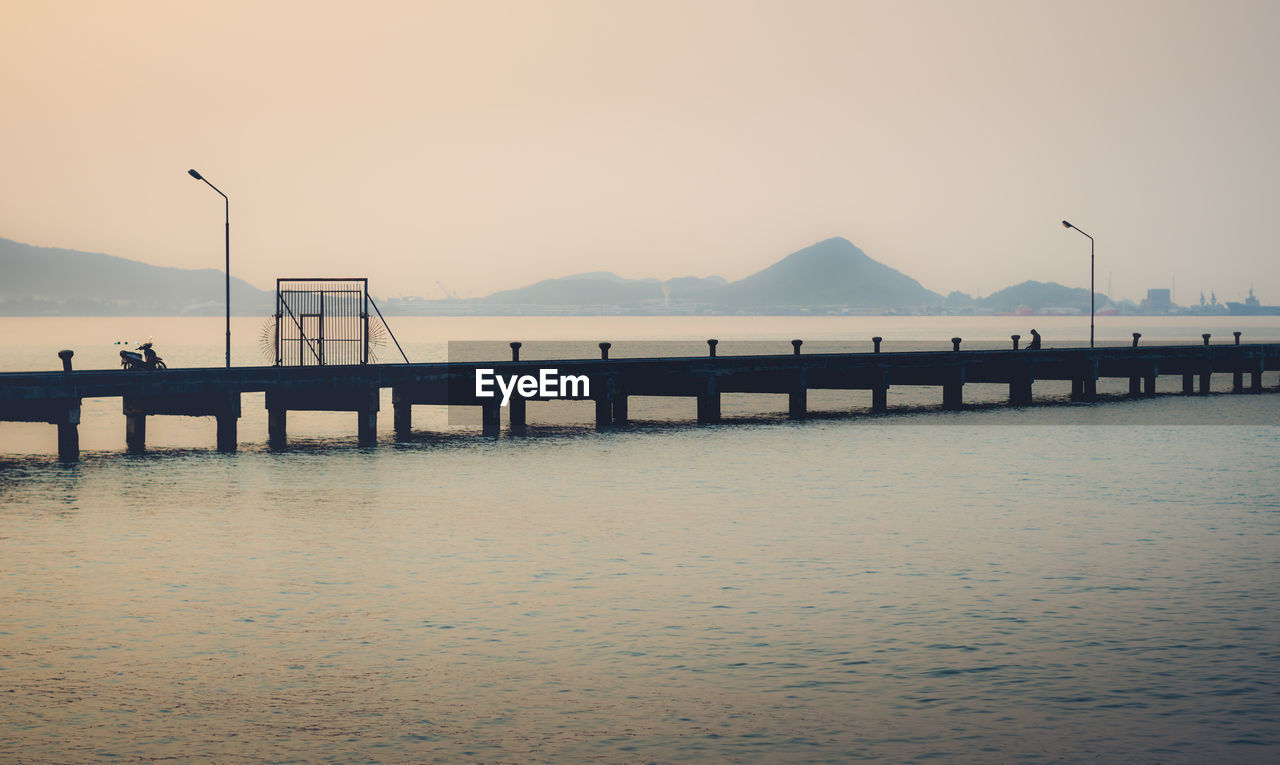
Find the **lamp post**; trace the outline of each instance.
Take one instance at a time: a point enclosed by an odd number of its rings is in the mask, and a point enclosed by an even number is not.
[[[204,182],[225,199],[225,255],[226,259],[225,270],[226,274],[225,289],[226,315],[226,345],[225,364],[228,369],[231,365],[231,339],[230,316],[230,292],[229,269],[229,200],[226,195],[194,169],[188,171],[191,177]]]
[[[1090,320],[1090,348],[1094,348],[1094,327],[1095,305],[1094,274],[1094,241],[1093,237],[1073,225],[1064,219],[1061,224],[1066,228],[1073,229],[1090,239],[1091,244],[1090,269],[1091,274],[1090,281],[1090,303],[1091,307]]]

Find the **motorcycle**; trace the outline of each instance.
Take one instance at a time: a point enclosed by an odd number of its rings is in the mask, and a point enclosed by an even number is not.
[[[158,356],[152,346],[152,342],[150,340],[142,344],[134,351],[120,350],[121,363],[122,369],[146,369],[150,370],[167,368],[162,358]],[[140,350],[142,353],[135,352]]]

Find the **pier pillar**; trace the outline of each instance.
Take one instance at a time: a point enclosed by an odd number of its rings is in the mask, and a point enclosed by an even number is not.
[[[1033,376],[1029,366],[1024,366],[1015,370],[1009,384],[1009,403],[1013,405],[1027,405],[1033,402],[1032,388],[1033,384]]]
[[[56,424],[58,436],[58,452],[60,461],[73,462],[79,459],[79,447],[78,426],[80,419],[80,408],[77,404],[74,408],[68,408]]]
[[[712,424],[719,423],[721,417],[720,394],[714,377],[709,377],[706,382],[706,392],[697,395],[697,423],[702,424]]]
[[[518,395],[513,395],[509,401],[508,406],[508,412],[509,432],[513,434],[522,435],[527,434],[527,400]]]
[[[238,440],[238,413],[227,412],[215,415],[216,421],[216,447],[219,452],[233,453],[237,450]]]
[[[1071,397],[1072,401],[1092,402],[1096,400],[1096,386],[1098,374],[1098,366],[1097,361],[1085,363],[1081,368],[1079,373],[1072,381],[1072,392]]]
[[[615,404],[617,399],[614,378],[606,377],[597,391],[595,399],[596,421],[596,431],[604,431],[612,428],[615,420]]]
[[[613,416],[613,401],[605,395],[595,399],[596,419],[595,427],[597,431],[602,431],[610,429],[613,424],[612,420]]]
[[[795,420],[805,419],[807,415],[807,386],[805,372],[801,370],[793,387],[789,394],[788,418]]]
[[[1232,373],[1232,393],[1240,393],[1244,390],[1243,379],[1244,372],[1238,370]]]
[[[376,444],[377,440],[377,432],[378,408],[364,408],[357,411],[357,423],[358,443],[362,446],[367,446]]]
[[[59,460],[66,462],[73,462],[79,460],[79,447],[78,426],[80,419],[80,400],[74,400],[74,404],[58,412],[54,423],[57,427]],[[72,360],[74,350],[60,350],[57,354],[62,361],[63,371],[68,373],[72,371]]]
[[[1256,367],[1250,373],[1251,378],[1250,385],[1250,391],[1256,393],[1262,392],[1263,384],[1262,380],[1264,368],[1264,361],[1260,359],[1256,363]]]
[[[885,384],[872,387],[872,402],[871,411],[874,413],[883,413],[887,411],[887,398],[888,384]]]
[[[146,418],[146,413],[126,411],[126,442],[127,450],[131,453],[140,454],[145,452]]]
[[[964,373],[963,368],[956,368],[948,371],[946,380],[943,387],[943,408],[949,410],[958,410],[963,408],[963,396],[962,392],[964,381]]]
[[[1144,378],[1143,382],[1144,394],[1150,396],[1156,394],[1156,381],[1158,374],[1158,368],[1153,365]]]
[[[396,438],[401,439],[407,438],[411,434],[412,426],[412,400],[407,391],[399,387],[393,387],[392,395],[393,417],[393,426]]]
[[[1200,394],[1206,394],[1210,393],[1211,387],[1211,380],[1212,368],[1207,366],[1200,374]]]
[[[1185,395],[1193,395],[1195,391],[1194,386],[1194,374],[1186,371],[1182,376],[1182,393]]]
[[[1137,375],[1134,375],[1129,377],[1129,395],[1132,396],[1137,397],[1141,395],[1141,377]]]
[[[273,449],[283,449],[287,443],[287,409],[280,407],[268,409],[268,437],[269,447]]]
[[[487,403],[482,405],[482,432],[484,436],[498,436],[500,432],[500,412],[501,408],[498,403]]]

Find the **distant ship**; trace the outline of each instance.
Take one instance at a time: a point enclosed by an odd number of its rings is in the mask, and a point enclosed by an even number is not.
[[[1255,296],[1251,286],[1249,294],[1244,303],[1234,302],[1226,302],[1229,315],[1280,315],[1280,306],[1262,306]]]

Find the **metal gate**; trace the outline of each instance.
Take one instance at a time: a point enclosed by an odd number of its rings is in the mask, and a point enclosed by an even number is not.
[[[292,278],[277,280],[275,323],[275,366],[315,366],[368,364],[370,360],[370,325],[367,278],[336,279]]]

